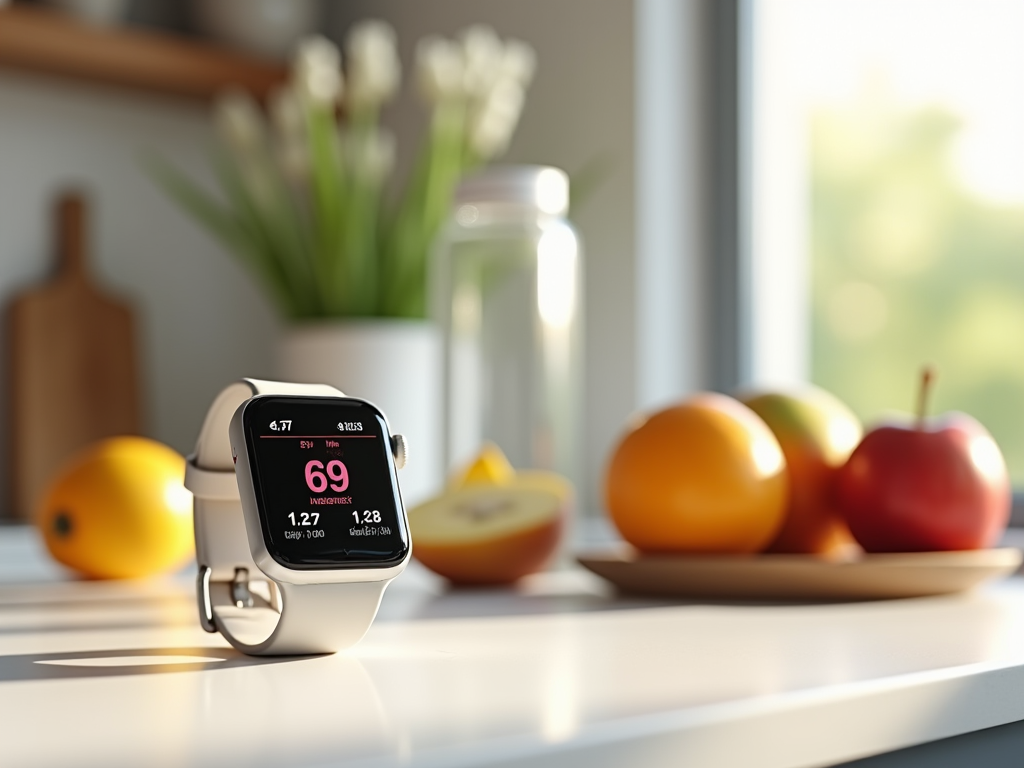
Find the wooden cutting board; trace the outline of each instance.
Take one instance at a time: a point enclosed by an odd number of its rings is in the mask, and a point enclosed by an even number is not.
[[[56,211],[58,266],[54,280],[16,296],[9,309],[10,397],[12,437],[10,445],[13,515],[23,519],[30,517],[50,478],[73,453],[98,439],[119,434],[137,434],[140,429],[140,403],[133,317],[128,303],[105,294],[89,277],[87,264],[85,200],[77,193],[67,193],[58,200]]]

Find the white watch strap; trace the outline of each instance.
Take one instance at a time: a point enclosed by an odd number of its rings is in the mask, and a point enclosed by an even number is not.
[[[241,404],[257,394],[344,396],[338,389],[329,386],[244,379],[225,388],[213,402],[200,431],[195,453],[187,459],[185,485],[193,493],[196,549],[199,572],[197,588],[201,622],[207,631],[218,631],[237,649],[250,655],[281,655],[331,653],[350,646],[360,639],[372,622],[388,581],[305,585],[283,584],[266,580],[266,590],[249,581],[252,577],[265,578],[253,560],[249,547],[235,475],[228,429],[233,414]]]
[[[232,583],[209,583],[209,602],[213,626],[237,649],[249,655],[299,655],[333,653],[351,646],[360,640],[375,618],[387,581],[301,585],[267,582],[278,592],[270,602],[256,593],[250,593],[251,605],[246,605]]]

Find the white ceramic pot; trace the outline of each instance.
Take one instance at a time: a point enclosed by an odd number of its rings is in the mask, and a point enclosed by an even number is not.
[[[278,346],[278,374],[283,380],[332,384],[347,394],[371,401],[385,413],[393,431],[405,435],[408,443],[408,462],[399,474],[404,501],[411,506],[438,493],[443,485],[442,436],[441,336],[434,325],[426,321],[390,319],[327,322],[293,326],[284,332]]]
[[[319,0],[192,0],[192,14],[194,23],[203,33],[218,41],[256,54],[277,58],[285,58],[291,55],[297,42],[316,31],[320,16]]]

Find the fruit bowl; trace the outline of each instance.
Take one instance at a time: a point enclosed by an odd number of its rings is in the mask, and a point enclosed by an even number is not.
[[[904,598],[947,594],[965,591],[988,581],[1011,574],[1020,566],[1024,556],[1019,549],[1010,547],[990,549],[883,554],[860,554],[843,559],[830,559],[809,555],[766,554],[756,555],[689,555],[645,554],[625,546],[580,554],[577,559],[580,564],[628,593],[685,598],[709,598],[743,600],[858,600]]]

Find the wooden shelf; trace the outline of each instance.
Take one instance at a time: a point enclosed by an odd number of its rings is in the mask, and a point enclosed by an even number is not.
[[[245,89],[262,99],[287,76],[284,65],[181,38],[130,28],[103,28],[88,26],[58,12],[31,6],[0,6],[0,66],[8,67],[198,99],[208,99],[226,87],[235,86]]]

